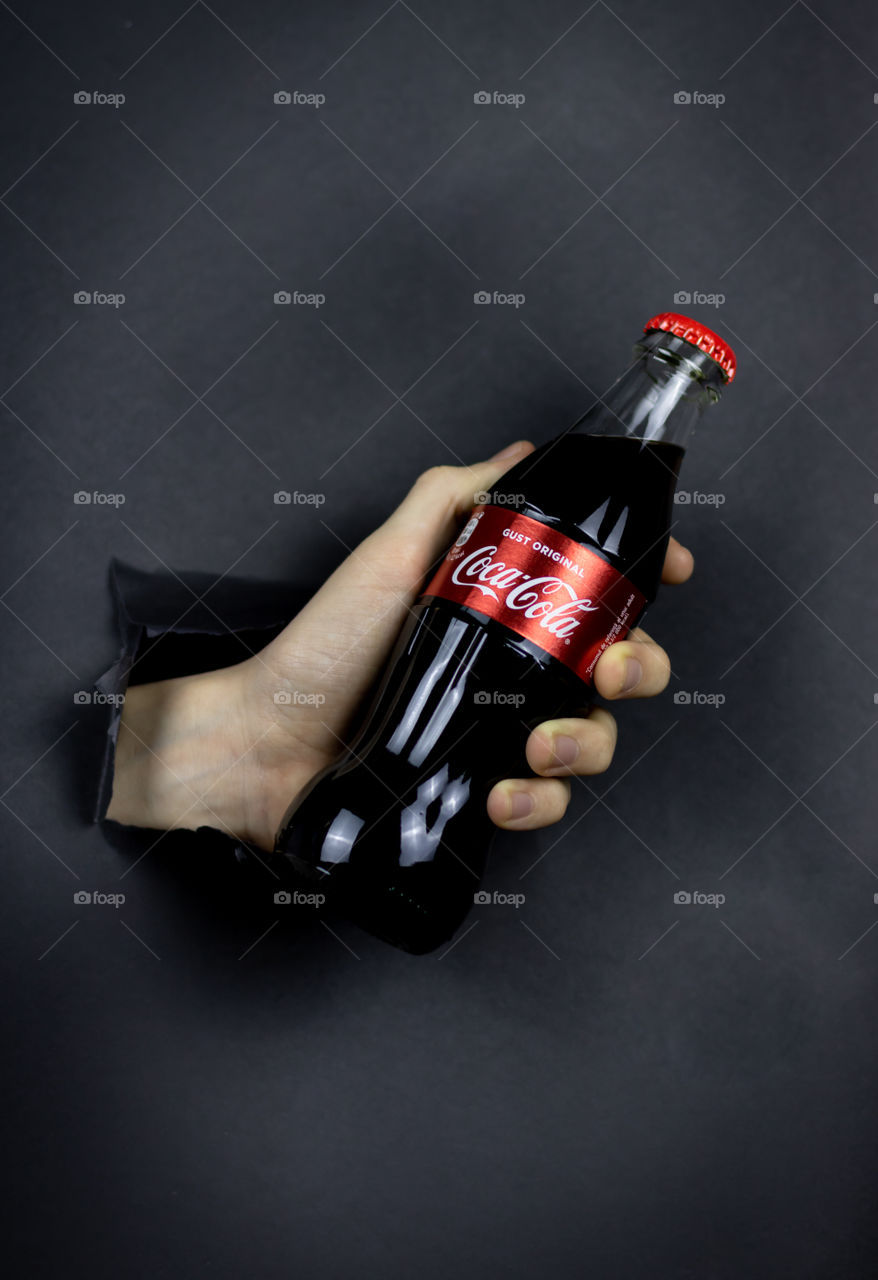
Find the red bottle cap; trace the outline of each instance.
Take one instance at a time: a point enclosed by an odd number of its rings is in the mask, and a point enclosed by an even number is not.
[[[702,324],[680,314],[667,312],[656,315],[644,327],[644,332],[655,330],[663,330],[683,339],[696,346],[714,360],[723,371],[729,383],[734,379],[736,368],[736,357],[731,347],[714,332]]]

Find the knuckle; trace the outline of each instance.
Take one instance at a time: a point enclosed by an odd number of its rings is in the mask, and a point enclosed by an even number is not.
[[[608,770],[612,762],[615,750],[615,739],[610,733],[606,732],[601,735],[596,747],[595,756],[595,771],[602,774]]]
[[[558,821],[565,816],[571,798],[571,783],[565,778],[555,778],[551,780],[553,793],[549,807],[552,821]]]
[[[457,474],[457,469],[447,465],[438,465],[427,469],[418,476],[414,487],[421,489],[446,489],[452,485]]]
[[[669,656],[664,649],[655,645],[654,656],[656,666],[657,678],[661,691],[665,688],[670,680],[671,672],[671,664]]]
[[[550,767],[553,760],[552,743],[552,733],[544,726],[540,726],[531,733],[526,744],[526,758],[535,772],[540,772],[545,768]]]
[[[591,717],[592,733],[589,744],[589,759],[591,766],[590,772],[603,773],[610,767],[615,753],[618,732],[617,723],[614,717],[600,708],[595,711]]]

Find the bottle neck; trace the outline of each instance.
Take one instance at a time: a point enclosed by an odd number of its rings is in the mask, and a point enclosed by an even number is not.
[[[707,354],[683,339],[657,329],[647,333],[634,349],[634,362],[602,400],[595,404],[569,429],[572,434],[626,436],[651,442],[662,441],[685,448],[691,431],[705,406],[718,400],[725,384],[724,373]]]

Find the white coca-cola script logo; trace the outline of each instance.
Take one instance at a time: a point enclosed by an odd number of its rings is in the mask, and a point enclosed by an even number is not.
[[[472,588],[499,602],[501,598],[500,593],[505,593],[504,608],[522,611],[527,619],[539,620],[539,625],[554,635],[563,638],[568,636],[579,626],[581,619],[578,615],[599,610],[600,604],[589,597],[579,599],[573,586],[555,576],[535,577],[493,558],[499,547],[494,545],[483,547],[470,553],[457,566],[451,579],[456,585]],[[549,598],[560,592],[568,593],[569,599],[558,603]]]

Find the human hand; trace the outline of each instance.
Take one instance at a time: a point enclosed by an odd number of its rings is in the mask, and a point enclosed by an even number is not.
[[[129,688],[121,722],[109,819],[128,824],[160,828],[213,826],[268,851],[287,807],[306,782],[341,753],[357,711],[389,657],[398,632],[429,571],[451,543],[478,492],[491,489],[505,472],[532,451],[533,445],[521,441],[487,461],[468,467],[436,467],[424,473],[389,519],[354,549],[285,630],[258,654],[228,669]],[[604,708],[594,706],[587,718],[568,717],[543,723],[529,735],[526,758],[535,776],[500,781],[488,795],[488,813],[496,825],[511,830],[534,829],[559,821],[571,797],[568,776],[599,774],[611,764],[617,737],[616,719]],[[603,652],[593,674],[596,691],[607,700],[654,696],[666,687],[671,669],[667,654],[639,627]],[[692,554],[671,537],[662,575],[663,583],[683,583],[693,572]]]

